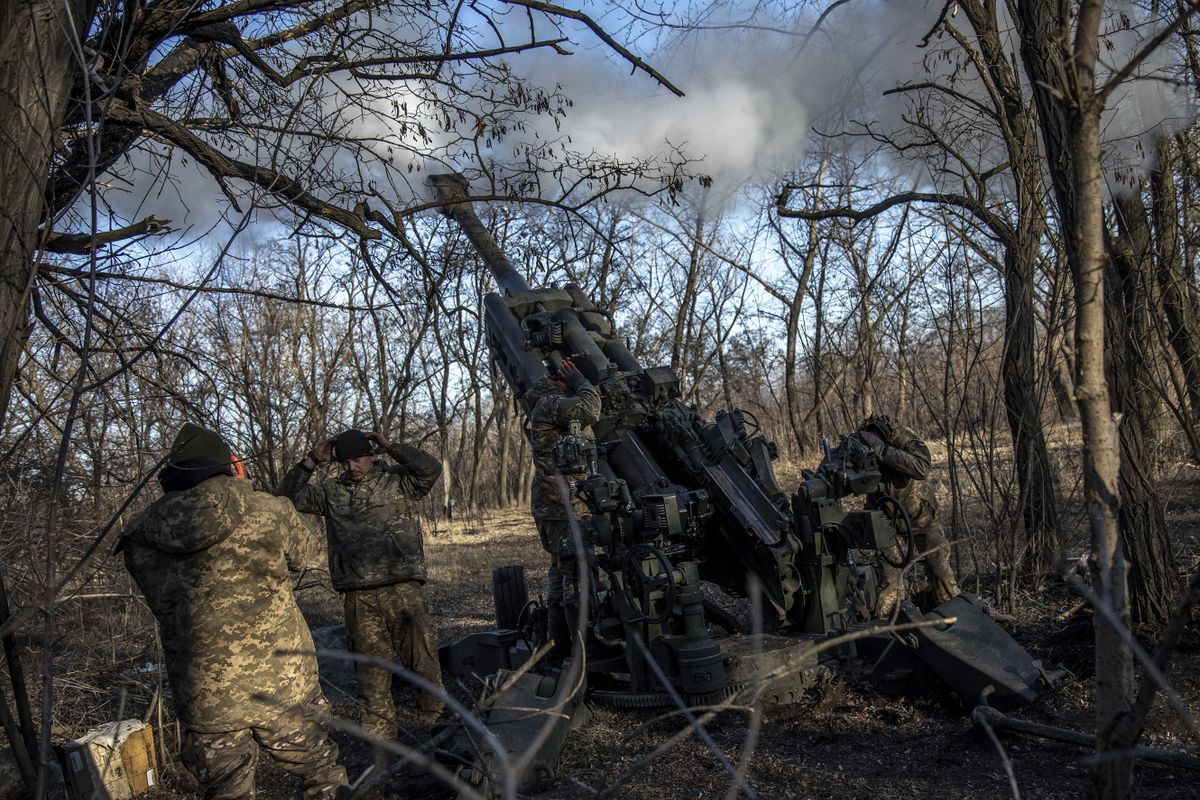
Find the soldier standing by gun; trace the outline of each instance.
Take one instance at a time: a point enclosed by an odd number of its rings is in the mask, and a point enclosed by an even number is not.
[[[532,491],[532,511],[542,545],[550,556],[547,596],[549,634],[554,644],[550,657],[559,661],[571,653],[575,620],[578,612],[579,570],[588,568],[586,564],[578,562],[574,535],[564,498],[571,493],[558,463],[556,446],[575,422],[581,432],[601,417],[601,397],[599,392],[569,359],[564,359],[555,380],[543,376],[525,395],[532,409],[529,414],[530,438],[537,471]],[[590,515],[583,501],[573,498],[571,502],[575,520],[582,522]],[[584,541],[585,553],[589,543]]]
[[[346,771],[337,764],[338,749],[321,725],[330,708],[319,687],[313,640],[293,596],[289,571],[301,569],[309,531],[290,504],[236,479],[230,448],[218,434],[188,423],[181,428],[158,479],[165,493],[125,528],[119,546],[128,568],[158,622],[166,666],[183,734],[181,758],[203,787],[206,800],[253,798],[255,770],[260,746],[288,772],[301,778],[305,800],[333,798],[337,787],[346,783]]]
[[[440,689],[442,685],[435,628],[422,590],[427,575],[420,524],[416,516],[415,501],[427,495],[442,473],[439,459],[405,443],[393,444],[379,433],[348,430],[334,438],[321,441],[285,475],[275,493],[291,498],[299,511],[325,517],[330,572],[334,589],[343,594],[350,651],[390,662],[398,652],[405,667]],[[380,667],[355,663],[363,730],[382,738],[396,737],[396,709],[391,693],[392,673]],[[417,707],[423,718],[434,720],[444,707],[440,698],[418,691]],[[317,465],[332,460],[342,465],[342,474],[315,485],[308,483]],[[374,454],[386,452],[397,464],[374,459]]]
[[[949,546],[937,517],[938,505],[933,486],[927,480],[931,465],[931,456],[926,443],[910,428],[896,424],[886,415],[873,415],[863,421],[856,432],[857,437],[871,448],[877,457],[882,475],[882,484],[878,490],[869,494],[866,503],[868,509],[877,508],[881,497],[888,495],[895,497],[910,517],[916,552],[927,553],[923,563],[937,603],[941,603],[959,594],[960,590],[949,561]],[[876,605],[877,616],[890,616],[901,595],[901,569],[883,562],[883,582]],[[894,550],[894,560],[899,561],[899,552]]]

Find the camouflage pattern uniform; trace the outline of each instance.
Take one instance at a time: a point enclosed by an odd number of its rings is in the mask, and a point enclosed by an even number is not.
[[[949,545],[937,517],[938,508],[935,487],[928,479],[931,466],[931,456],[927,444],[909,427],[892,423],[887,417],[871,417],[860,426],[860,431],[877,434],[883,440],[875,446],[883,478],[880,490],[867,495],[866,508],[876,508],[882,496],[890,495],[898,500],[910,517],[914,539],[914,554],[928,553],[922,562],[935,597],[939,603],[958,595],[960,591],[949,558]],[[900,570],[883,562],[883,584],[880,590],[876,608],[879,616],[889,616],[900,596],[902,583]],[[899,561],[900,553],[896,547],[891,552],[893,560]]]
[[[166,665],[179,719],[185,728],[182,760],[203,784],[208,800],[253,797],[258,748],[263,748],[288,772],[301,777],[304,798],[332,798],[338,785],[347,783],[345,770],[337,764],[338,749],[321,726],[329,707],[320,690],[312,637],[294,599],[288,571],[301,568],[308,530],[291,505],[228,475],[216,475],[187,490],[167,492],[125,528],[122,540],[125,562],[159,624]]]
[[[388,451],[397,466],[379,460],[360,482],[352,480],[344,473],[316,484],[309,483],[312,473],[301,462],[287,472],[276,493],[291,498],[299,511],[325,517],[330,572],[334,589],[343,592],[348,642],[353,652],[390,662],[398,653],[405,667],[439,688],[443,686],[437,652],[437,633],[424,596],[423,585],[427,577],[422,533],[414,502],[427,494],[442,473],[439,460],[415,447],[394,443]],[[396,737],[396,708],[391,693],[392,673],[376,666],[355,664],[363,729],[382,738]],[[442,710],[442,701],[421,691],[417,701],[418,709],[433,716]]]
[[[569,495],[574,517],[582,523],[591,515],[587,506],[571,492],[568,481],[558,471],[554,449],[556,444],[566,433],[571,422],[578,422],[586,435],[589,426],[601,417],[601,397],[599,391],[585,379],[580,380],[574,394],[545,376],[526,396],[533,404],[529,416],[529,433],[536,470],[531,499],[532,512],[542,545],[551,557],[548,575],[547,603],[551,614],[557,619],[563,617],[565,609],[577,605],[578,585],[577,552],[564,498]],[[569,652],[570,645],[560,641],[558,648]],[[590,542],[583,541],[585,551],[590,549]],[[571,623],[570,614],[565,613],[567,624]]]

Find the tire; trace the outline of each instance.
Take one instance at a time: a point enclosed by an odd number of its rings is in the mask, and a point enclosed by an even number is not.
[[[495,610],[497,627],[501,629],[519,630],[520,616],[528,600],[528,592],[523,565],[514,565],[494,569],[492,577],[492,592]]]

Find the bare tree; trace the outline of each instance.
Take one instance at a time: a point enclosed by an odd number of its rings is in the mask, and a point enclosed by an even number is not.
[[[96,246],[160,232],[165,223],[152,215],[126,220],[121,191],[99,185],[166,184],[179,179],[179,161],[192,161],[207,180],[207,189],[238,212],[255,205],[298,231],[320,235],[340,230],[367,241],[400,233],[401,219],[424,208],[421,170],[428,161],[474,166],[490,193],[521,195],[540,191],[539,179],[548,164],[557,168],[558,196],[577,203],[648,177],[647,191],[679,188],[676,169],[571,153],[562,139],[515,141],[516,157],[505,162],[495,158],[495,146],[533,117],[560,120],[570,101],[556,89],[543,89],[519,78],[505,59],[536,49],[566,54],[567,25],[583,28],[652,79],[679,91],[583,13],[547,3],[508,1],[472,5],[404,0],[299,0],[197,4],[183,0],[152,3],[33,0],[6,5],[0,140],[0,178],[7,187],[19,187],[0,222],[3,261],[0,265],[0,394],[6,404],[26,327],[37,251],[89,252]],[[528,26],[511,40],[502,33],[510,15],[524,17]]]
[[[1074,15],[1068,7],[1043,0],[1026,0],[1017,4],[1023,65],[1033,86],[1047,162],[1064,231],[1066,252],[1075,282],[1077,393],[1084,435],[1085,489],[1092,534],[1092,577],[1095,594],[1111,613],[1096,617],[1098,763],[1094,773],[1094,792],[1103,798],[1126,798],[1132,789],[1132,760],[1128,750],[1139,732],[1129,724],[1133,692],[1132,656],[1122,628],[1130,613],[1129,564],[1134,564],[1132,593],[1143,621],[1165,621],[1175,587],[1174,558],[1168,543],[1155,488],[1146,471],[1147,456],[1142,425],[1116,422],[1120,413],[1136,413],[1136,390],[1130,370],[1137,353],[1129,353],[1128,308],[1121,303],[1119,265],[1106,247],[1100,138],[1100,116],[1113,92],[1134,73],[1142,61],[1187,21],[1191,10],[1178,13],[1132,59],[1101,80],[1099,76],[1103,0],[1085,0]]]

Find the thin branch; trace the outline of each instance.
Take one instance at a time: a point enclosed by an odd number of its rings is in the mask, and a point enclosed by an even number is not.
[[[935,193],[911,191],[893,195],[864,209],[855,209],[848,206],[810,211],[788,209],[786,205],[791,191],[798,186],[785,186],[776,203],[777,213],[782,217],[816,221],[830,219],[849,219],[857,222],[870,219],[896,206],[914,202],[930,203],[954,206],[976,215],[1000,241],[1010,241],[1014,234],[1008,221],[991,211],[980,200],[956,193]]]
[[[50,232],[45,239],[44,250],[57,253],[86,254],[101,246],[123,240],[167,231],[166,226],[170,224],[170,220],[159,220],[152,215],[140,221],[124,227],[108,231],[85,234],[69,234]]]
[[[295,179],[272,169],[239,161],[225,155],[173,120],[136,101],[136,105],[115,102],[109,110],[109,119],[122,124],[141,126],[187,152],[221,183],[229,179],[240,179],[259,187],[285,203],[337,224],[366,240],[380,238],[380,232],[368,226],[360,209],[349,210],[319,199]]]
[[[641,69],[661,85],[679,97],[683,97],[685,93],[647,63],[620,44],[589,16],[581,12],[538,0],[503,0],[507,3],[540,11],[549,15],[572,19],[582,23],[592,31],[596,36],[630,63],[635,71]]]
[[[992,119],[997,119],[997,113],[994,108],[990,108],[978,100],[951,88],[932,81],[906,83],[884,91],[880,94],[886,96],[922,90],[933,90],[950,96],[974,108],[986,117]]]
[[[225,294],[251,296],[286,303],[341,311],[370,313],[391,307],[391,305],[369,306],[342,304],[326,301],[304,298],[257,289],[234,287],[208,286],[183,283],[164,278],[160,278],[111,272],[96,272],[95,278],[165,286],[169,288],[203,294]],[[73,278],[87,277],[87,271],[69,268],[44,263],[39,266],[40,273],[50,272]]]
[[[1006,715],[994,708],[980,705],[974,708],[971,715],[974,722],[990,732],[993,728],[1048,739],[1091,749],[1096,748],[1096,736],[1021,719]],[[1151,747],[1138,746],[1131,749],[1134,755],[1139,759],[1194,771],[1200,771],[1200,759],[1183,752]]]
[[[1007,776],[1013,800],[1020,800],[1020,793],[1011,761],[1004,747],[996,733],[987,714],[983,713],[989,709],[985,706],[977,706],[972,713],[972,718],[975,723],[984,730],[996,751]]]
[[[1149,40],[1130,60],[1112,75],[1108,80],[1094,95],[1095,101],[1104,104],[1115,89],[1131,76],[1151,54],[1155,52],[1165,41],[1176,33],[1190,17],[1200,9],[1200,0],[1185,0],[1190,7],[1180,13],[1174,21]]]
[[[1193,609],[1200,604],[1200,569],[1192,575],[1190,581],[1168,623],[1166,629],[1155,650],[1153,658],[1154,664],[1161,670],[1165,672],[1168,663],[1191,619]],[[1140,730],[1157,694],[1158,686],[1155,681],[1145,680],[1140,688],[1132,712],[1133,726]]]

